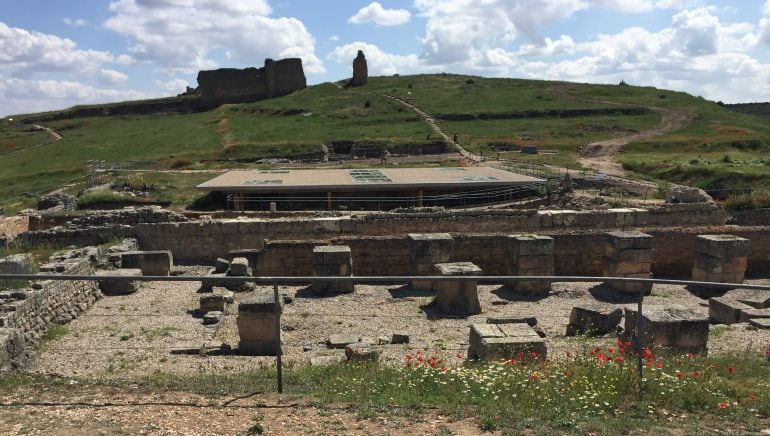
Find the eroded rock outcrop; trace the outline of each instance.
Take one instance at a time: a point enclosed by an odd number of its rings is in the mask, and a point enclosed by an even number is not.
[[[349,84],[350,86],[355,87],[366,85],[368,82],[368,68],[366,59],[363,51],[359,50],[356,57],[353,62],[353,76],[351,81]]]

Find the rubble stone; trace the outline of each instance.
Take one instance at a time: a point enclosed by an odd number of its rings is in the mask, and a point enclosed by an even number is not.
[[[690,309],[674,307],[668,308],[659,308],[645,308],[643,314],[643,340],[646,347],[658,347],[667,348],[676,352],[706,352],[709,329],[709,322],[708,317],[698,314]],[[625,330],[628,334],[634,336],[636,329],[636,320],[637,310],[625,308]]]
[[[617,329],[623,316],[623,310],[615,305],[598,303],[584,304],[574,306],[571,312],[566,334],[568,336],[587,334],[592,335],[604,335],[610,333],[614,333]]]
[[[528,357],[532,353],[537,353],[537,358],[543,361],[547,358],[547,350],[546,345],[542,338],[526,323],[515,323],[513,324],[472,324],[470,330],[468,357],[473,360],[490,361],[513,358],[520,353],[527,353]]]

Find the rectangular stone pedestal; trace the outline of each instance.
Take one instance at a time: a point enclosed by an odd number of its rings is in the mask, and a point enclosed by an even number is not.
[[[143,275],[140,269],[119,269],[117,270],[101,270],[96,272],[95,277],[104,276],[115,276],[126,277],[126,280],[99,280],[99,288],[105,296],[110,296],[127,295],[135,293],[139,288],[140,282],[136,280],[131,280],[131,277],[139,277]]]
[[[481,313],[481,308],[478,294],[476,281],[439,281],[434,284],[436,291],[435,302],[440,306],[442,313],[463,316],[472,315]],[[447,276],[477,276],[482,274],[482,270],[474,264],[469,262],[458,262],[454,263],[443,263],[435,264],[434,275]]]
[[[347,277],[352,276],[352,259],[350,246],[334,245],[332,246],[316,246],[313,250],[313,275],[317,277],[331,277],[336,276]],[[350,293],[354,292],[354,286],[352,282],[346,281],[323,281],[325,282],[314,283],[312,287],[315,291],[326,294],[341,293]]]
[[[432,275],[434,272],[434,265],[437,263],[445,263],[450,262],[453,248],[453,240],[451,235],[447,233],[434,233],[432,234],[409,234],[410,242],[410,271],[412,275]],[[411,289],[419,291],[429,291],[433,289],[431,281],[423,281],[415,280],[411,282]]]
[[[554,274],[554,241],[551,237],[534,235],[512,235],[507,237],[508,255],[506,265],[508,274],[518,276],[548,276]],[[505,283],[509,288],[517,292],[527,294],[548,294],[551,289],[551,283],[546,281],[512,281]]]
[[[173,257],[170,251],[166,250],[161,250],[157,251],[134,251],[121,253],[121,268],[137,268],[141,270],[143,275],[152,276],[169,276],[173,267]]]
[[[683,308],[644,308],[643,313],[643,338],[645,347],[661,347],[669,349],[675,352],[706,352],[709,329],[709,320],[707,316],[699,314],[691,310]],[[635,335],[637,310],[632,309],[625,309],[625,329],[631,336]]]
[[[700,235],[696,237],[695,258],[692,273],[692,281],[731,283],[743,283],[749,252],[749,240],[732,235]]]
[[[649,279],[651,276],[652,248],[653,236],[635,231],[628,232],[622,231],[608,232],[606,235],[603,262],[603,277],[609,277]],[[607,284],[619,292],[628,293],[642,293],[649,294],[652,288],[652,283],[635,283],[607,282]]]
[[[537,353],[538,360],[545,361],[547,357],[547,349],[544,340],[526,323],[515,323],[513,324],[472,324],[470,330],[468,357],[473,360],[492,361],[515,358],[521,353],[527,354],[528,360],[532,358],[532,352]]]
[[[238,313],[237,324],[239,336],[238,353],[249,355],[276,355],[280,345],[280,333],[276,329],[275,301],[272,293],[267,292],[242,300],[238,306]],[[282,302],[279,297],[279,305]]]

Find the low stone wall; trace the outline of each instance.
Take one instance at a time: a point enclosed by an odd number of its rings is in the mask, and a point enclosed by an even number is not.
[[[263,248],[255,274],[265,276],[301,276],[312,275],[312,248],[318,245],[346,245],[350,247],[353,259],[353,274],[357,276],[394,275],[410,275],[410,241],[406,235],[392,236],[346,236],[328,239],[268,241]],[[695,240],[696,235],[716,233],[732,234],[751,240],[751,250],[748,263],[748,275],[770,271],[770,228],[764,227],[743,228],[734,226],[698,227],[684,229],[641,229],[654,236],[652,272],[657,277],[689,277],[694,262]],[[540,233],[554,238],[554,268],[557,275],[601,276],[604,251],[604,232],[576,231],[572,232],[548,232]],[[506,236],[511,233],[453,233],[454,239],[451,262],[471,262],[479,266],[486,275],[506,275]]]
[[[29,230],[30,224],[30,216],[19,216],[1,217],[0,215],[0,235],[6,235],[10,237],[15,237],[20,234]]]
[[[733,211],[729,212],[731,220],[731,224],[734,224],[744,226],[762,226],[770,224],[770,208],[766,209],[761,209],[741,211]]]
[[[171,250],[175,258],[181,260],[214,260],[232,250],[243,248],[262,248],[264,239],[287,240],[302,240],[311,235],[315,238],[326,239],[355,235],[364,237],[402,235],[409,233],[489,233],[564,232],[572,230],[610,230],[651,227],[723,225],[728,217],[721,209],[705,204],[671,204],[649,210],[635,209],[613,209],[598,211],[546,210],[480,210],[410,213],[382,213],[343,217],[284,219],[270,220],[225,220],[154,224],[140,224],[134,228],[142,250]]]
[[[34,288],[0,292],[0,361],[0,369],[23,369],[32,363],[32,351],[51,323],[66,324],[81,314],[102,295],[93,281],[43,281],[35,284]],[[76,257],[55,261],[64,267],[63,275],[90,275],[94,273],[94,269],[89,258],[81,254]],[[24,343],[21,348],[18,343],[19,338]]]

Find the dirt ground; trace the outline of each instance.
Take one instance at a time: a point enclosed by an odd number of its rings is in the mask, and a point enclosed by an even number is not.
[[[308,363],[315,356],[343,356],[344,350],[327,348],[326,341],[331,334],[350,333],[376,344],[380,337],[402,332],[410,335],[410,344],[381,345],[382,361],[388,364],[402,364],[406,354],[415,349],[429,350],[447,355],[466,354],[470,323],[485,323],[489,316],[510,315],[535,316],[545,335],[550,357],[558,358],[568,351],[575,353],[615,339],[610,337],[593,339],[564,337],[570,313],[574,305],[609,298],[606,288],[598,283],[555,283],[551,294],[545,298],[522,297],[501,286],[478,286],[483,313],[465,318],[444,318],[430,305],[432,293],[415,292],[405,285],[377,286],[357,285],[355,293],[321,298],[303,287],[281,287],[280,291],[293,297],[294,301],[283,308],[282,327],[284,362],[302,364]],[[199,282],[148,282],[134,295],[103,298],[85,313],[68,325],[66,334],[44,346],[39,355],[37,372],[66,376],[134,377],[156,372],[193,374],[226,371],[246,371],[275,363],[273,357],[176,355],[169,353],[171,349],[190,342],[217,341],[237,346],[237,302],[250,294],[237,294],[222,322],[215,327],[204,326],[200,317],[193,316],[199,300]],[[745,323],[729,326],[713,326],[708,345],[710,354],[748,349],[763,350],[770,341],[770,331],[752,329]],[[678,306],[689,308],[704,315],[708,314],[708,303],[679,286],[655,285],[651,296],[645,299],[645,308]],[[183,267],[184,275],[202,275],[209,267]],[[620,307],[636,305],[630,301],[613,301]],[[750,281],[767,285],[770,280]],[[257,291],[272,292],[272,288],[264,288]]]
[[[366,435],[437,434],[472,435],[479,434],[478,425],[472,420],[453,421],[448,417],[433,413],[401,416],[377,416],[361,419],[341,404],[318,405],[301,398],[264,394],[244,398],[210,397],[176,392],[155,395],[108,388],[82,387],[73,394],[73,389],[45,391],[21,389],[0,400],[0,434],[112,435],[128,434],[179,435],[217,435],[262,434],[256,431],[260,427],[266,434],[285,435],[315,434],[320,435]]]

